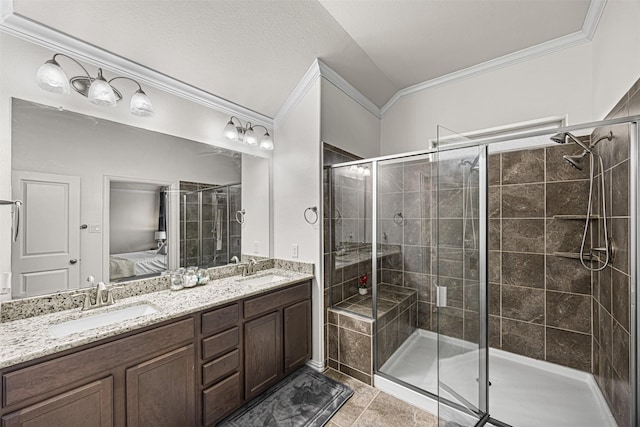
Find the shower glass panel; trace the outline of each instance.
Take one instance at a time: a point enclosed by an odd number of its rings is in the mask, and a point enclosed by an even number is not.
[[[435,211],[433,207],[433,154],[422,154],[381,160],[377,162],[377,187],[376,234],[379,281],[377,287],[377,372],[388,378],[392,378],[417,391],[437,396],[437,341],[432,322],[433,304],[431,292],[434,271],[432,265],[435,242],[433,231]]]
[[[232,256],[241,256],[241,225],[236,221],[235,211],[240,210],[241,196],[241,185],[237,184],[221,186],[215,186],[193,183],[181,183],[183,194],[181,200],[181,252],[180,267],[198,266],[207,268],[228,264]],[[190,185],[197,187],[189,190]]]
[[[484,236],[486,229],[486,147],[474,145],[467,139],[439,126],[435,170],[436,184],[432,193],[432,205],[436,207],[436,222],[435,226],[436,242],[434,267],[437,275],[433,288],[438,338],[438,408],[440,420],[458,426],[474,426],[487,414],[487,367],[486,324],[486,283],[482,279],[485,273],[487,252]],[[462,145],[467,148],[453,148]]]
[[[330,214],[329,229],[331,248],[328,267],[330,288],[329,293],[330,303],[332,307],[348,311],[373,318],[373,288],[374,284],[372,254],[372,163],[356,163],[330,169],[329,183],[331,191],[329,193],[329,210]]]

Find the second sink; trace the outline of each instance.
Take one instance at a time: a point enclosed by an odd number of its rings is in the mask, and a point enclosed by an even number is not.
[[[239,281],[243,284],[256,285],[268,284],[279,281],[288,279],[287,277],[274,274],[266,274],[260,276],[249,278],[244,278]]]

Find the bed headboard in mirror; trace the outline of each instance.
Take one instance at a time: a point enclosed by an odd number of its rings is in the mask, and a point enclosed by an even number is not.
[[[242,242],[260,241],[268,249],[269,243],[264,236],[264,224],[269,224],[269,160],[250,156],[223,148],[14,98],[12,104],[12,194],[24,201],[25,220],[21,226],[19,240],[12,246],[12,296],[16,298],[39,295],[87,286],[86,278],[91,275],[98,281],[125,280],[190,265],[209,267],[227,264],[233,255],[241,256]],[[247,210],[244,225],[236,222],[236,211]]]

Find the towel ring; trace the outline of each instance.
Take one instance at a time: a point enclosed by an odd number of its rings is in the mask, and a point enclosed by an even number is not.
[[[396,213],[393,218],[394,223],[400,225],[402,224],[404,220],[403,215],[400,211],[399,213]]]
[[[311,207],[309,207],[305,209],[304,214],[304,218],[307,223],[312,224],[312,225],[317,223],[318,219],[318,208],[315,206]],[[309,211],[311,211],[315,216],[316,217],[312,219],[314,220],[310,220],[307,213]]]
[[[245,220],[245,213],[246,213],[245,209],[241,209],[243,210],[236,211],[235,216],[236,221],[240,224],[244,224]]]

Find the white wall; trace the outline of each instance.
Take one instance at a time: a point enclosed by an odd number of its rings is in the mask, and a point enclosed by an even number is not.
[[[242,182],[247,184],[242,186],[242,207],[245,211],[245,220],[242,226],[242,240],[241,245],[243,254],[248,254],[269,257],[270,251],[270,184],[269,163],[264,159],[243,153],[242,158]]]
[[[380,153],[380,120],[370,112],[326,79],[321,78],[321,140],[349,152],[364,158],[377,157]]]
[[[381,155],[426,149],[428,140],[436,138],[438,124],[460,133],[546,117],[568,114],[569,124],[592,121],[592,92],[593,79],[590,65],[592,56],[590,43],[579,45],[534,59],[463,80],[459,80],[430,88],[404,97],[383,115],[381,126]]]
[[[156,190],[130,189],[114,188],[112,187],[110,193],[109,215],[110,233],[109,237],[111,254],[125,253],[150,250],[156,248],[155,233],[158,229],[160,196],[160,187]]]
[[[273,158],[273,199],[274,231],[274,257],[282,259],[315,263],[315,279],[313,283],[312,337],[313,361],[317,364],[322,364],[324,348],[322,334],[324,304],[323,299],[320,238],[321,211],[319,221],[313,225],[306,223],[303,215],[305,208],[313,206],[321,207],[321,180],[320,107],[320,82],[316,81],[277,130],[278,142],[275,148]],[[291,248],[294,244],[299,245],[299,257],[294,259]]]
[[[640,77],[640,2],[635,0],[608,0],[592,42],[593,52],[593,111],[595,120],[601,120],[607,115],[622,97]]]

